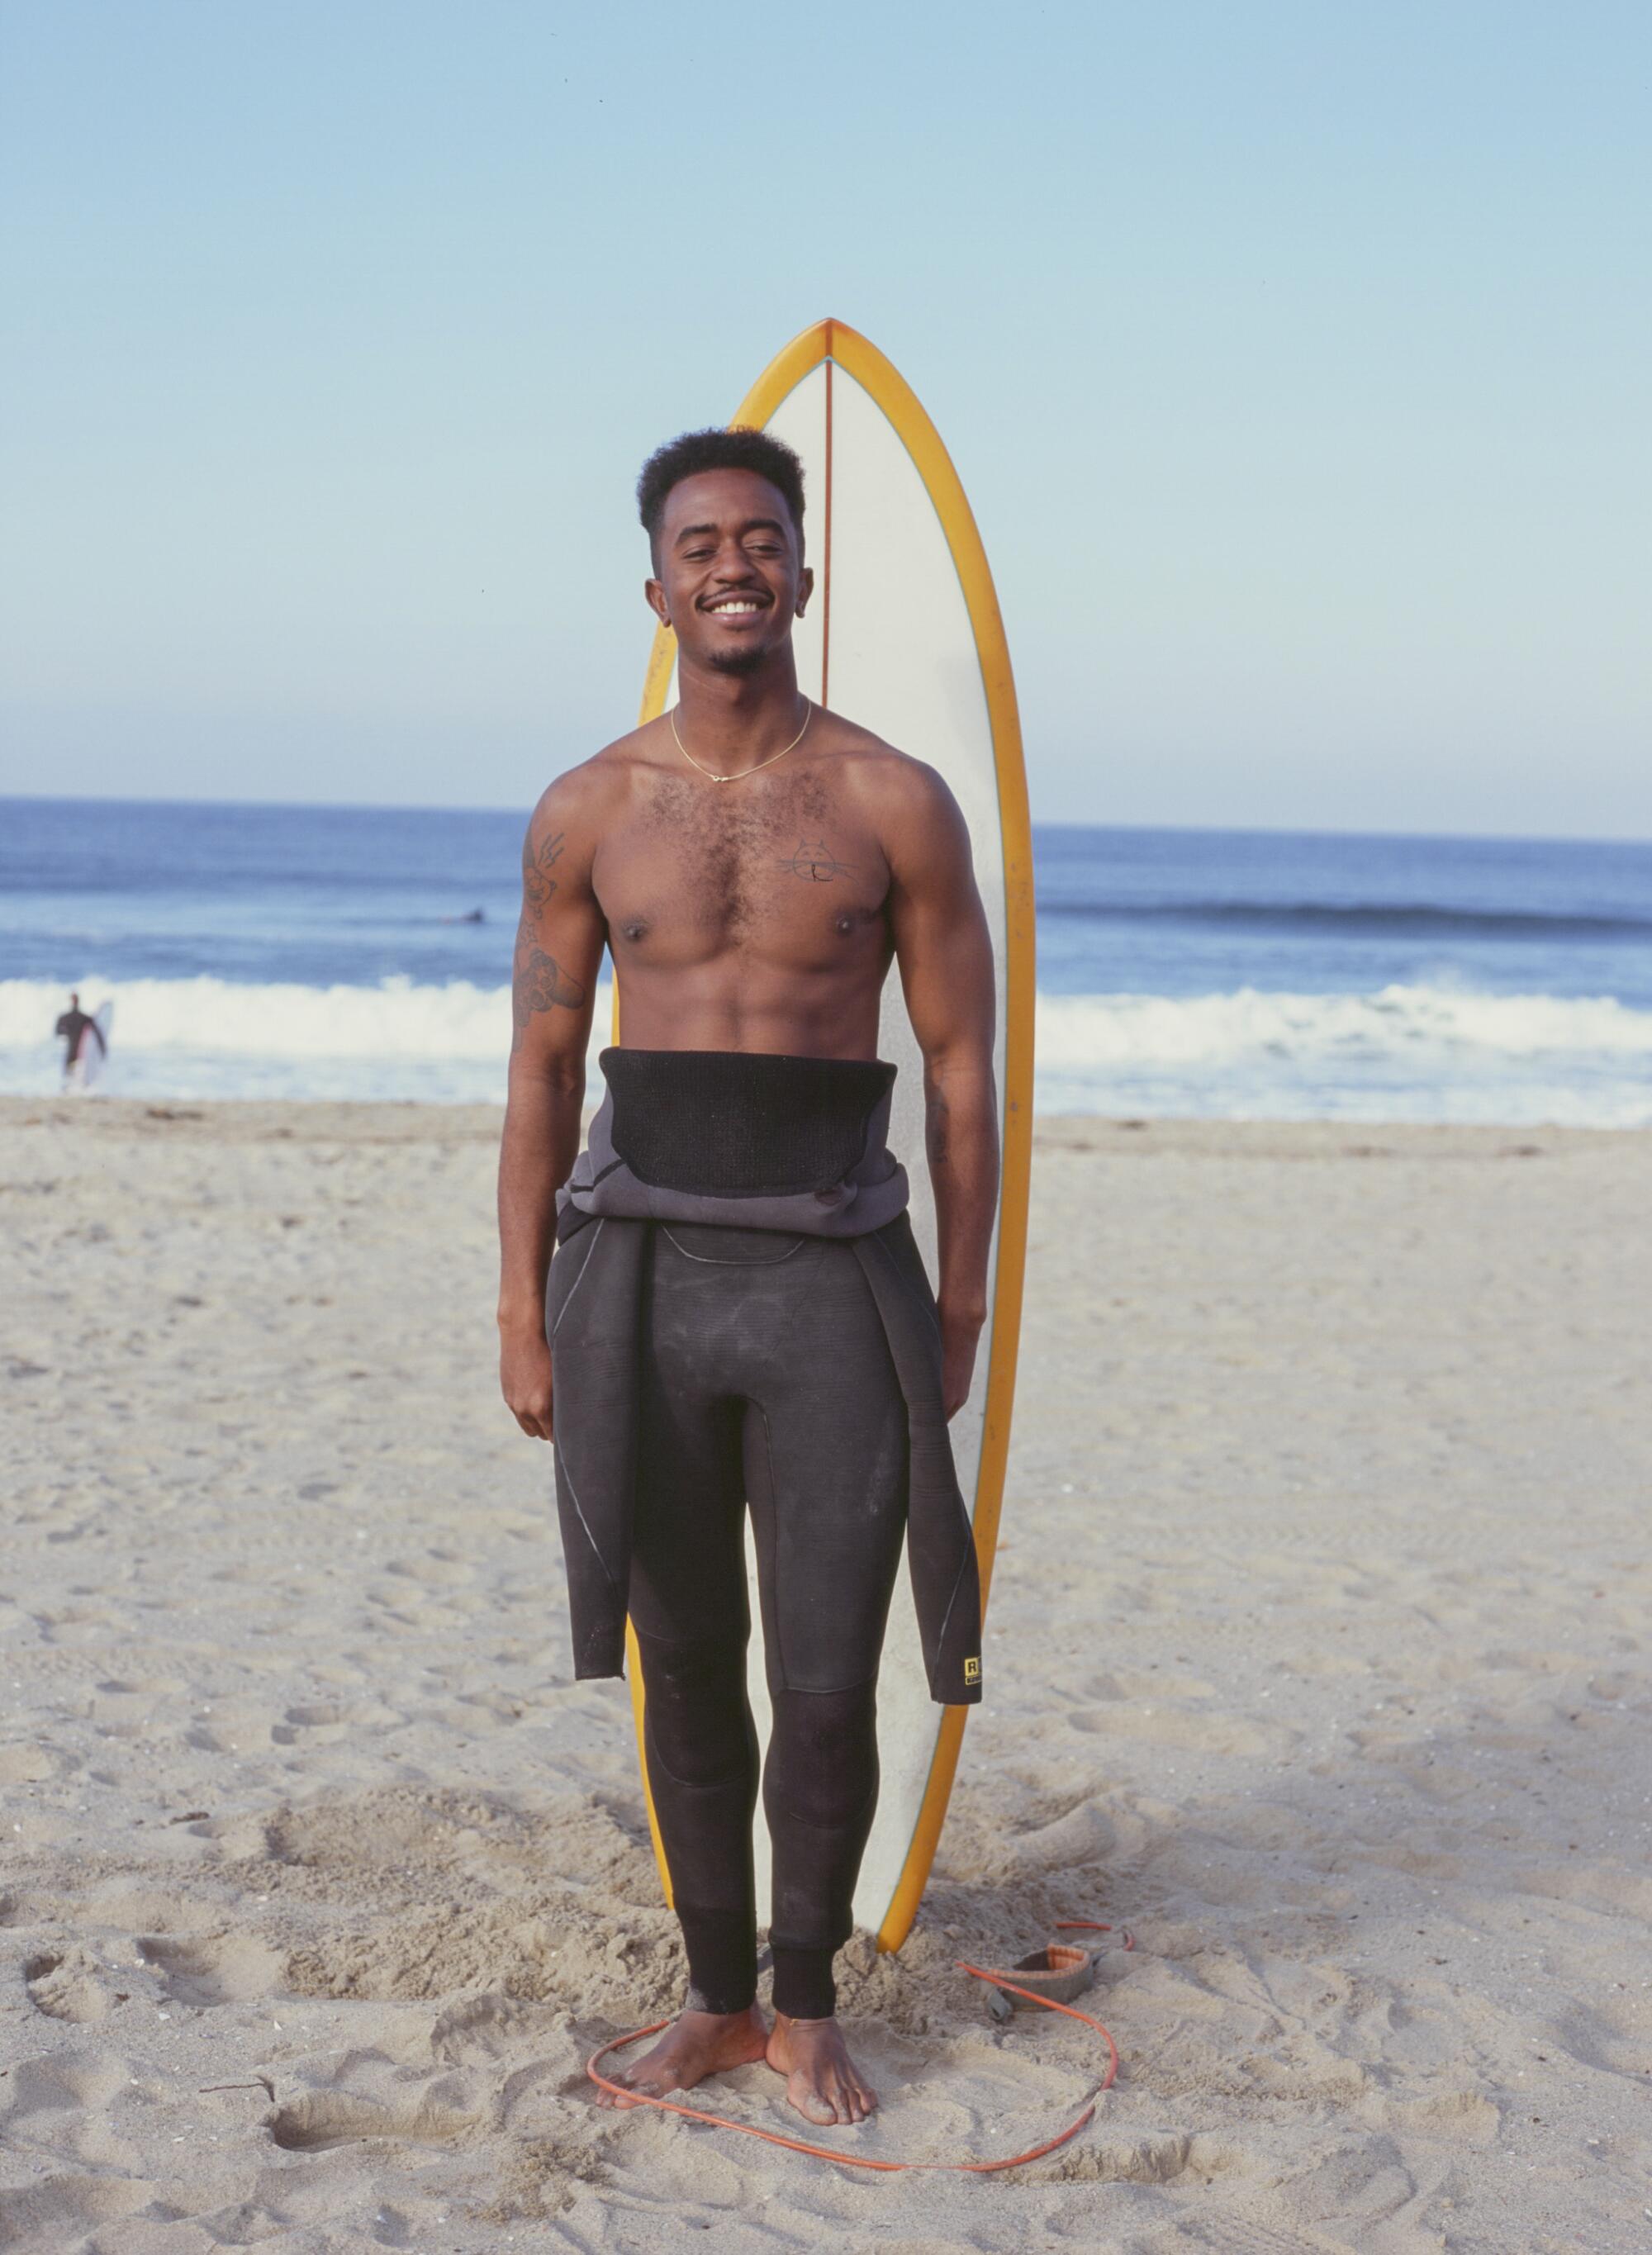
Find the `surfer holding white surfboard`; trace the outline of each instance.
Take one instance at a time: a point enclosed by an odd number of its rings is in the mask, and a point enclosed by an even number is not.
[[[109,1029],[113,1007],[106,1002],[95,1015],[81,1011],[78,991],[70,994],[68,1010],[59,1016],[54,1028],[54,1037],[65,1041],[63,1084],[66,1090],[85,1090],[94,1085],[108,1056]]]
[[[718,2069],[766,2056],[811,2122],[854,2123],[876,2105],[835,2021],[833,1956],[847,1936],[879,1791],[875,1698],[882,1645],[903,1543],[928,1698],[958,1711],[981,1697],[980,1576],[946,1426],[967,1397],[989,1298],[1000,1190],[995,945],[976,884],[969,830],[942,776],[799,690],[792,635],[815,589],[805,553],[803,471],[793,452],[763,432],[694,432],[651,458],[638,489],[654,562],[647,598],[675,646],[677,704],[550,786],[528,829],[514,986],[516,1029],[501,1171],[503,1392],[525,1432],[552,1440],[579,1675],[641,1670],[646,1787],[690,1966],[686,2009],[622,2081],[643,2094],[687,2088]],[[896,1072],[880,1055],[881,1011],[893,965],[922,1064],[924,1135],[939,1257],[934,1298],[907,1218],[908,1177],[888,1138]],[[750,1841],[759,1761],[746,1684],[748,1507],[754,1525],[770,1732],[762,1793],[774,1862],[768,1917],[775,1970],[772,2031],[755,2004],[758,1891]],[[580,1151],[585,1044],[604,945],[616,968],[618,1043],[603,1055],[607,1095]]]

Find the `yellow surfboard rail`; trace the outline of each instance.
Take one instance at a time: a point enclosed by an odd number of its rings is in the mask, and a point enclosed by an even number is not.
[[[994,747],[1004,865],[1006,952],[1004,966],[1005,1074],[1000,1208],[990,1353],[973,1525],[985,1614],[996,1548],[1012,1414],[1024,1279],[1032,1140],[1036,938],[1030,822],[1017,702],[1002,615],[981,539],[960,481],[936,428],[909,385],[882,352],[847,323],[828,317],[795,336],[763,370],[731,419],[731,426],[764,427],[796,386],[822,362],[834,362],[859,382],[894,428],[918,472],[942,527],[967,605],[977,650]],[[901,1873],[875,1939],[880,1951],[896,1951],[909,1934],[925,1886],[949,1802],[969,1708],[944,1708],[926,1784]],[[664,626],[657,628],[649,660],[639,719],[645,725],[663,713],[675,660],[676,636]],[[643,1753],[644,1701],[636,1642],[628,1626],[628,1662],[650,1832],[667,1902],[672,1892]],[[617,987],[613,1038],[619,1039]]]

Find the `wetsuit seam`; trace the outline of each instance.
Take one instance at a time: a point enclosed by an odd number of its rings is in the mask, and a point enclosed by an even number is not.
[[[567,1465],[566,1456],[559,1444],[553,1441],[554,1456],[579,1521],[611,1591],[616,1597],[620,1594],[619,1586],[602,1554],[581,1506]]]
[[[773,1459],[772,1437],[767,1408],[748,1394],[746,1398],[762,1422],[769,1480],[769,1502],[775,1552],[772,1570],[774,1591],[774,1615],[777,1666],[783,1689],[790,1689],[785,1658],[784,1626],[780,1599],[782,1579],[779,1549],[781,1539],[777,1485]]]
[[[681,1256],[701,1265],[713,1265],[740,1268],[781,1265],[800,1250],[806,1240],[804,1236],[798,1234],[794,1244],[787,1252],[770,1260],[759,1261],[721,1261],[711,1256],[694,1254],[683,1246],[673,1233],[670,1226],[662,1222],[659,1226],[668,1240]]]
[[[740,1782],[749,1774],[749,1763],[744,1759],[725,1774],[712,1779],[692,1779],[685,1777],[674,1770],[659,1752],[657,1743],[651,1736],[647,1750],[650,1770],[657,1765],[672,1784],[687,1792],[723,1790],[731,1784]]]
[[[937,1660],[945,1650],[946,1632],[960,1589],[965,1579],[968,1561],[967,1552],[959,1567],[943,1615],[937,1638]]]
[[[552,1324],[552,1338],[555,1338],[574,1299],[588,1272],[592,1258],[605,1226],[605,1219],[599,1219],[584,1261]]]
[[[875,1686],[879,1677],[875,1675],[842,1686],[819,1687],[788,1683],[782,1686],[786,1692],[804,1696],[816,1696],[825,1697],[842,1696]]]

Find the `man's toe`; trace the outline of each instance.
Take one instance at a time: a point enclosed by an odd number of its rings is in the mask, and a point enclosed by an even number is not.
[[[792,2089],[790,2094],[792,2104],[807,2119],[819,2126],[831,2126],[839,2120],[838,2111],[825,2094],[805,2084]]]

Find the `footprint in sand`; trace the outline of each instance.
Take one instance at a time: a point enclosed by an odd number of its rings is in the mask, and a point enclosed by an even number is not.
[[[76,2057],[57,2052],[20,2061],[7,2080],[10,2096],[3,2118],[12,2133],[27,2117],[68,2112],[78,2118],[95,2116],[127,2092],[131,2078],[125,2058],[110,2051],[93,2051]]]
[[[23,1974],[30,2001],[36,2010],[47,2017],[82,2025],[102,2018],[117,2000],[116,1992],[102,1978],[104,1970],[83,1945],[73,1944],[60,1951],[43,1951],[24,1961]]]
[[[180,2005],[204,2007],[265,1997],[278,1992],[284,1963],[281,1954],[250,1935],[206,1941],[147,1934],[137,1938],[137,1947],[145,1963],[157,1970],[169,1999]]]
[[[448,2142],[475,2127],[480,2117],[426,2102],[392,2106],[347,2093],[321,2091],[309,2094],[278,2108],[267,2125],[272,2141],[285,2151],[315,2152],[361,2140],[388,2139],[429,2144]]]

